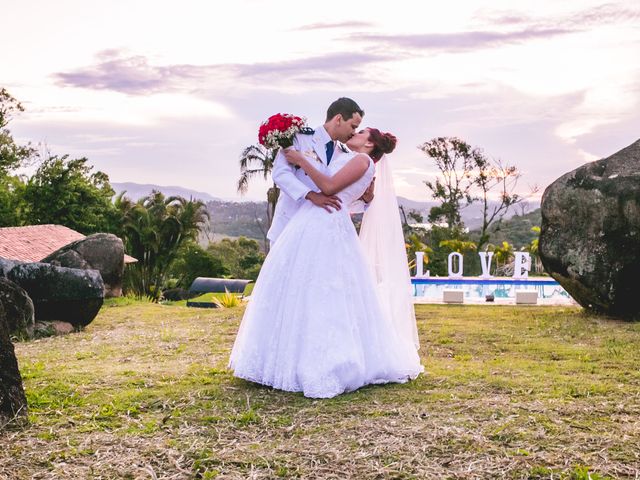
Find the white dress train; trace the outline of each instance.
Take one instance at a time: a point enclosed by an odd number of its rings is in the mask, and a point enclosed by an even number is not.
[[[396,194],[393,183],[393,176],[387,155],[383,155],[376,165],[376,179],[373,200],[364,214],[359,235],[365,254],[370,263],[382,306],[386,314],[390,316],[396,328],[404,338],[409,339],[419,350],[419,340],[414,307],[410,272],[408,266],[405,242]]]
[[[331,214],[307,201],[285,228],[265,260],[240,326],[229,362],[235,376],[286,391],[301,392],[307,397],[328,398],[371,384],[394,382],[405,382],[418,376],[423,370],[414,343],[399,333],[381,307],[372,274],[346,207]],[[338,194],[345,206],[360,197],[371,181],[375,166],[371,161],[367,172],[358,180]],[[329,166],[329,173],[334,174],[353,156],[340,154]]]

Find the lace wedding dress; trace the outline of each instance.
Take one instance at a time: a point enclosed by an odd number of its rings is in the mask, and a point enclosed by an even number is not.
[[[302,392],[306,397],[327,398],[371,384],[394,382],[405,382],[418,376],[423,369],[412,341],[399,334],[388,315],[383,313],[370,268],[349,215],[347,206],[362,195],[374,176],[374,163],[370,162],[369,168],[362,177],[339,193],[343,207],[340,211],[329,213],[309,202],[305,203],[285,228],[265,260],[242,321],[231,355],[229,365],[237,377],[287,391]],[[353,155],[338,155],[329,165],[329,174],[335,174]]]

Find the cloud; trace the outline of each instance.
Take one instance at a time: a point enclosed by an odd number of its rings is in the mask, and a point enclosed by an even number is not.
[[[350,73],[356,73],[370,64],[394,60],[397,56],[369,53],[342,52],[284,62],[260,63],[248,65],[234,65],[240,76],[266,75],[271,76],[301,75],[305,80],[309,80],[309,75],[319,74],[323,76],[330,75],[333,79],[337,70],[343,75]]]
[[[70,72],[61,72],[53,75],[60,86],[114,91],[134,95],[143,95],[159,92],[167,92],[200,88],[205,84],[228,85],[246,84],[253,86],[266,86],[272,81],[303,84],[308,86],[335,85],[348,77],[349,82],[358,81],[355,77],[364,75],[366,67],[372,64],[398,59],[396,56],[386,54],[341,52],[281,62],[267,62],[248,64],[180,65],[152,65],[146,57],[141,55],[125,55],[122,51],[111,50],[101,52],[96,56],[98,63]],[[340,76],[336,76],[336,72],[340,72]]]
[[[579,12],[576,14],[564,19],[560,19],[560,24],[573,25],[580,28],[595,26],[601,26],[607,24],[617,24],[634,23],[640,20],[640,8],[632,9],[614,4],[604,4],[597,7]]]
[[[370,28],[375,26],[374,24],[369,22],[355,21],[343,21],[345,22],[323,23],[315,23],[301,26],[295,29],[295,31],[321,30],[330,29],[343,29],[366,28]]]
[[[547,28],[551,25],[556,27],[571,28],[577,28],[581,29],[594,26],[600,26],[608,24],[617,24],[632,23],[640,20],[640,9],[635,9],[612,3],[607,3],[592,8],[581,10],[567,16],[562,16],[554,18],[552,23],[545,19],[537,17],[526,15],[511,11],[498,11],[482,12],[476,16],[476,19],[491,25],[523,25],[536,26],[539,28]]]
[[[547,28],[543,29],[527,29],[511,32],[476,31],[451,33],[431,34],[388,35],[368,34],[355,34],[350,37],[354,40],[382,44],[388,48],[398,47],[414,49],[451,52],[460,51],[468,51],[495,47],[506,44],[512,44],[534,39],[547,38],[573,33],[575,30],[559,28]]]
[[[71,72],[60,72],[53,75],[59,85],[100,90],[110,90],[130,94],[144,94],[174,89],[177,80],[197,79],[204,73],[200,68],[187,65],[156,66],[150,65],[147,58],[140,55],[124,56],[122,51],[115,50],[100,51],[96,56],[99,63]]]

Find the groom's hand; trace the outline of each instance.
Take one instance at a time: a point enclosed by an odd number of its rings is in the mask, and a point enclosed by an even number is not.
[[[332,213],[331,207],[337,211],[341,209],[341,200],[336,196],[328,196],[318,192],[310,191],[305,198],[312,202],[315,205],[323,208],[330,213]]]
[[[362,199],[365,203],[369,203],[373,200],[374,196],[375,178],[375,177],[374,177],[371,182],[369,186],[360,198],[361,201]]]

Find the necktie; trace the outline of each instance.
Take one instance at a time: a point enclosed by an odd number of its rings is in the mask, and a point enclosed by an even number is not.
[[[330,141],[325,144],[326,150],[327,164],[328,166],[330,162],[334,151],[334,141]]]

